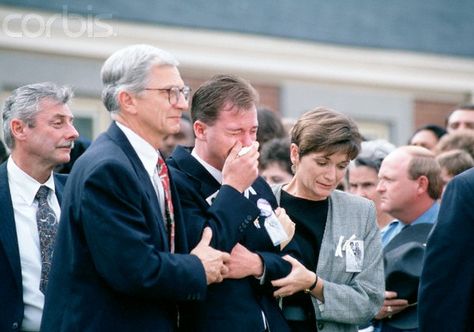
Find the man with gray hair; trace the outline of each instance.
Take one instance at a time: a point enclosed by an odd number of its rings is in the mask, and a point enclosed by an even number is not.
[[[108,58],[102,67],[103,101],[113,120],[107,131],[99,136],[78,160],[71,172],[65,192],[62,215],[43,318],[42,331],[52,332],[57,331],[174,331],[177,326],[177,302],[204,299],[208,284],[222,281],[222,274],[228,272],[224,263],[230,255],[209,247],[212,235],[210,228],[205,230],[200,241],[189,255],[184,222],[175,187],[168,174],[167,166],[158,150],[162,146],[164,138],[179,131],[182,112],[187,111],[190,89],[184,83],[178,71],[176,59],[168,53],[149,45],[135,45],[117,51]]]
[[[393,217],[381,209],[381,196],[376,190],[378,183],[378,173],[384,158],[397,147],[384,139],[378,139],[374,140],[361,142],[361,151],[357,157],[351,162],[346,175],[346,181],[349,192],[369,199],[373,201],[376,207],[377,215],[377,225],[381,231],[382,243],[384,238],[384,234],[387,227],[393,219]]]
[[[0,165],[0,295],[1,303],[0,309],[0,331],[39,331],[48,276],[51,263],[53,245],[60,215],[60,204],[65,177],[53,173],[54,167],[69,161],[71,148],[78,134],[72,123],[73,116],[67,104],[72,96],[72,91],[66,87],[60,87],[52,83],[46,82],[19,87],[6,99],[3,110],[3,130],[5,141],[12,153],[7,161]]]

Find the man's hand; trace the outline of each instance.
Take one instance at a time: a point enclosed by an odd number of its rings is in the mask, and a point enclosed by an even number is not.
[[[242,193],[246,189],[254,182],[258,175],[258,160],[259,156],[258,147],[258,142],[254,142],[251,146],[250,150],[239,157],[239,153],[242,148],[240,141],[237,141],[231,150],[224,164],[222,172],[223,178],[223,184],[231,186]]]
[[[233,279],[239,279],[244,278],[248,276],[260,277],[263,273],[263,263],[259,255],[251,252],[245,247],[238,243],[232,248],[230,259],[225,262],[225,264],[228,269],[226,273],[224,273],[224,278]]]
[[[210,227],[206,227],[203,232],[202,238],[198,244],[191,252],[191,254],[196,255],[200,259],[203,266],[206,274],[207,284],[218,283],[223,280],[223,274],[227,273],[228,268],[226,267],[225,263],[229,260],[230,256],[229,254],[215,249],[209,246],[212,236],[212,231]]]
[[[285,231],[288,236],[288,239],[281,243],[280,246],[281,251],[292,239],[295,233],[295,224],[289,217],[286,213],[285,209],[280,207],[275,210],[275,214],[282,225]]]
[[[407,300],[403,299],[397,299],[397,293],[392,291],[385,291],[385,298],[384,303],[380,311],[375,317],[377,319],[391,318],[391,316],[396,314],[404,310],[409,306]]]

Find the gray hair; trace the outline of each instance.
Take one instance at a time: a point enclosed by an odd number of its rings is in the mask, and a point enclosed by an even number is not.
[[[101,76],[103,84],[102,99],[105,106],[108,111],[113,114],[119,112],[118,94],[122,91],[128,91],[134,93],[138,93],[143,91],[148,83],[149,75],[152,67],[158,65],[168,65],[177,67],[179,63],[175,57],[169,53],[165,51],[150,45],[133,45],[117,51],[110,56],[105,62],[101,70]]]
[[[350,177],[350,171],[355,167],[365,166],[373,170],[377,173],[379,172],[383,159],[390,153],[396,149],[396,146],[389,142],[383,139],[375,139],[377,140],[363,141],[361,144],[361,149],[358,155],[355,159],[351,161],[348,171],[345,175],[346,181],[349,181]]]
[[[59,86],[51,82],[43,82],[41,83],[29,84],[15,89],[12,93],[6,100],[4,104],[2,118],[3,116],[3,130],[5,143],[9,149],[13,149],[15,144],[11,130],[11,121],[14,119],[18,119],[24,122],[30,127],[34,127],[35,125],[36,115],[42,110],[40,104],[43,100],[48,99],[63,105],[68,103],[73,96],[71,88],[64,86]]]

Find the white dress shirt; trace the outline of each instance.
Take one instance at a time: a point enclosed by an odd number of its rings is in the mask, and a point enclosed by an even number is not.
[[[8,180],[13,208],[20,258],[22,279],[24,310],[24,317],[22,325],[22,330],[27,331],[39,331],[44,303],[44,295],[39,289],[41,273],[41,258],[38,229],[36,219],[37,203],[34,198],[40,186],[44,185],[51,189],[48,198],[48,203],[56,214],[58,221],[60,217],[60,207],[55,192],[54,180],[52,174],[44,184],[40,183],[20,169],[10,156],[7,163]]]
[[[216,181],[222,185],[223,177],[222,171],[219,170],[208,163],[198,156],[198,155],[194,148],[191,152],[191,155],[209,172],[216,180]],[[243,193],[243,195],[248,199],[250,194],[255,195],[256,195],[256,191],[254,190],[252,186],[249,186]]]

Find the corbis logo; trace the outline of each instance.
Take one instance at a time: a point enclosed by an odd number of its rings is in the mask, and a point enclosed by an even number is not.
[[[63,6],[63,10],[61,14],[56,14],[49,16],[41,15],[34,13],[14,13],[6,15],[3,20],[2,25],[3,33],[9,37],[16,38],[38,38],[40,37],[51,38],[58,30],[63,32],[67,37],[74,38],[86,37],[99,38],[104,38],[116,36],[113,26],[104,21],[112,18],[112,14],[93,14],[91,6],[86,7],[90,14],[84,15],[72,14],[68,12],[67,6]]]

